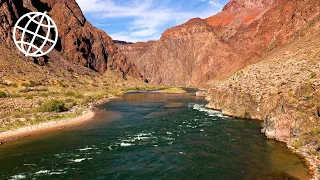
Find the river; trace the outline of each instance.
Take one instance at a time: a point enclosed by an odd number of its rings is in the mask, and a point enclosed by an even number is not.
[[[16,141],[6,143],[0,147],[0,179],[150,179],[277,179],[306,179],[310,178],[306,165],[300,157],[290,152],[283,143],[268,139],[260,132],[261,122],[226,117],[215,111],[204,109],[205,99],[191,95],[181,94],[131,93],[98,107],[97,114],[93,120],[78,126],[38,135]]]

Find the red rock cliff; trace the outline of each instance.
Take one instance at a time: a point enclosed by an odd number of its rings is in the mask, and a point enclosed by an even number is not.
[[[224,7],[221,13],[205,19],[195,18],[179,26],[166,30],[163,34],[160,40],[154,43],[139,57],[131,60],[136,63],[138,68],[152,83],[168,85],[199,86],[212,79],[224,79],[240,69],[258,61],[270,51],[278,48],[291,41],[295,38],[299,38],[311,23],[318,20],[320,1],[316,0],[310,0],[306,1],[300,0],[295,1],[287,0],[278,1],[276,0],[232,0]]]
[[[12,37],[12,31],[17,19],[26,13],[33,11],[37,11],[42,12],[47,11],[56,23],[59,30],[59,40],[54,49],[63,55],[63,56],[77,64],[85,66],[91,69],[102,73],[108,70],[114,70],[124,74],[122,75],[130,74],[137,77],[142,77],[134,64],[128,63],[126,59],[115,45],[110,37],[104,32],[92,26],[85,18],[75,0],[31,0],[33,1],[25,0],[0,0],[0,41],[14,48]],[[47,57],[35,59],[41,64],[43,64],[52,57],[54,53],[49,53]]]

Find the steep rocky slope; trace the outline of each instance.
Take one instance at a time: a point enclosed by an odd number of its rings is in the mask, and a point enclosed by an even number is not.
[[[155,42],[156,41],[141,42],[133,43],[129,43],[121,41],[115,41],[116,44],[120,50],[124,55],[127,58],[128,62],[135,64],[137,59],[141,57]],[[140,68],[139,71],[142,73],[141,71],[144,71],[143,75],[144,74],[146,74],[148,70],[144,68]]]
[[[155,42],[147,48],[147,51],[138,51],[142,54],[140,57],[132,56],[131,60],[136,63],[138,68],[150,82],[159,84],[189,86],[199,86],[212,79],[224,79],[240,69],[258,61],[271,50],[281,47],[295,38],[302,37],[310,24],[319,19],[320,0],[301,0],[295,1],[285,0],[281,1],[253,0],[232,0],[226,5],[221,13],[205,19],[195,18],[179,26],[166,30],[159,41]],[[135,45],[127,45],[123,47],[127,56],[131,57],[131,49]]]
[[[317,174],[320,179],[320,95],[320,33],[314,30],[320,28],[320,23],[317,23],[306,35],[306,37],[296,41],[291,44],[272,53],[260,62],[250,66],[238,72],[225,81],[214,81],[209,83],[210,89],[207,99],[209,102],[207,107],[220,110],[225,114],[243,118],[263,120],[263,127],[262,131],[270,138],[274,138],[280,141],[286,142],[289,146],[295,148],[312,162],[314,170]]]
[[[98,72],[103,73],[109,70],[114,70],[124,75],[129,74],[137,77],[141,77],[134,64],[130,63],[127,63],[126,59],[114,44],[111,38],[104,32],[93,27],[84,17],[80,9],[75,0],[54,0],[34,0],[30,1],[26,0],[2,0],[0,3],[0,42],[5,43],[10,47],[15,49],[12,38],[12,31],[17,19],[26,13],[33,11],[34,12],[47,12],[57,24],[59,32],[59,39],[57,45],[55,46],[55,50],[62,54],[65,59],[72,61],[77,64],[82,65]],[[34,61],[42,65],[51,60],[55,60],[57,57],[52,53],[47,56],[40,58],[34,59]],[[42,27],[39,32],[44,34],[45,30]],[[42,44],[41,43],[36,41],[36,43]]]
[[[78,115],[91,104],[112,95],[119,95],[129,89],[144,88],[148,87],[141,79],[142,76],[133,63],[128,62],[110,37],[104,32],[93,27],[84,17],[75,0],[0,0],[0,131],[4,131],[10,129],[20,127],[24,125],[30,125],[49,120],[55,120],[67,117]],[[59,33],[59,38],[54,50],[45,56],[38,58],[25,57],[15,46],[12,38],[13,28],[18,19],[23,15],[29,12],[38,12],[47,12],[55,22],[58,27]],[[59,109],[67,112],[52,112],[43,107],[48,105],[53,107],[57,105],[65,107]],[[46,30],[41,27],[39,33],[44,35]],[[37,24],[30,24],[28,29],[37,27]],[[41,40],[36,39],[36,45],[43,44]],[[31,36],[27,34],[26,38],[30,40]],[[18,32],[17,37],[22,36]]]

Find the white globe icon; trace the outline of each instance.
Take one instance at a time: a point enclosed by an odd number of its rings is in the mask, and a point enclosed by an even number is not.
[[[14,27],[13,37],[15,44],[19,50],[27,56],[35,57],[39,57],[48,54],[55,46],[58,40],[58,30],[56,25],[52,18],[45,13],[37,12],[31,12],[26,14],[19,18]],[[17,34],[19,31],[21,34],[21,38],[17,40]],[[37,43],[39,45],[36,45],[36,41]],[[30,39],[26,38],[29,37]],[[42,33],[39,32],[42,31]]]

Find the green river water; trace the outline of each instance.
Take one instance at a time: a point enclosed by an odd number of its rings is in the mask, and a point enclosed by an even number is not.
[[[260,132],[262,122],[230,118],[222,116],[219,112],[204,109],[205,102],[203,98],[187,94],[179,95],[143,93],[131,93],[98,107],[97,114],[94,119],[79,126],[33,136],[21,140],[6,143],[0,147],[0,179],[219,179],[223,180],[232,179],[309,179],[308,170],[301,158],[289,151],[284,144],[268,139]]]

